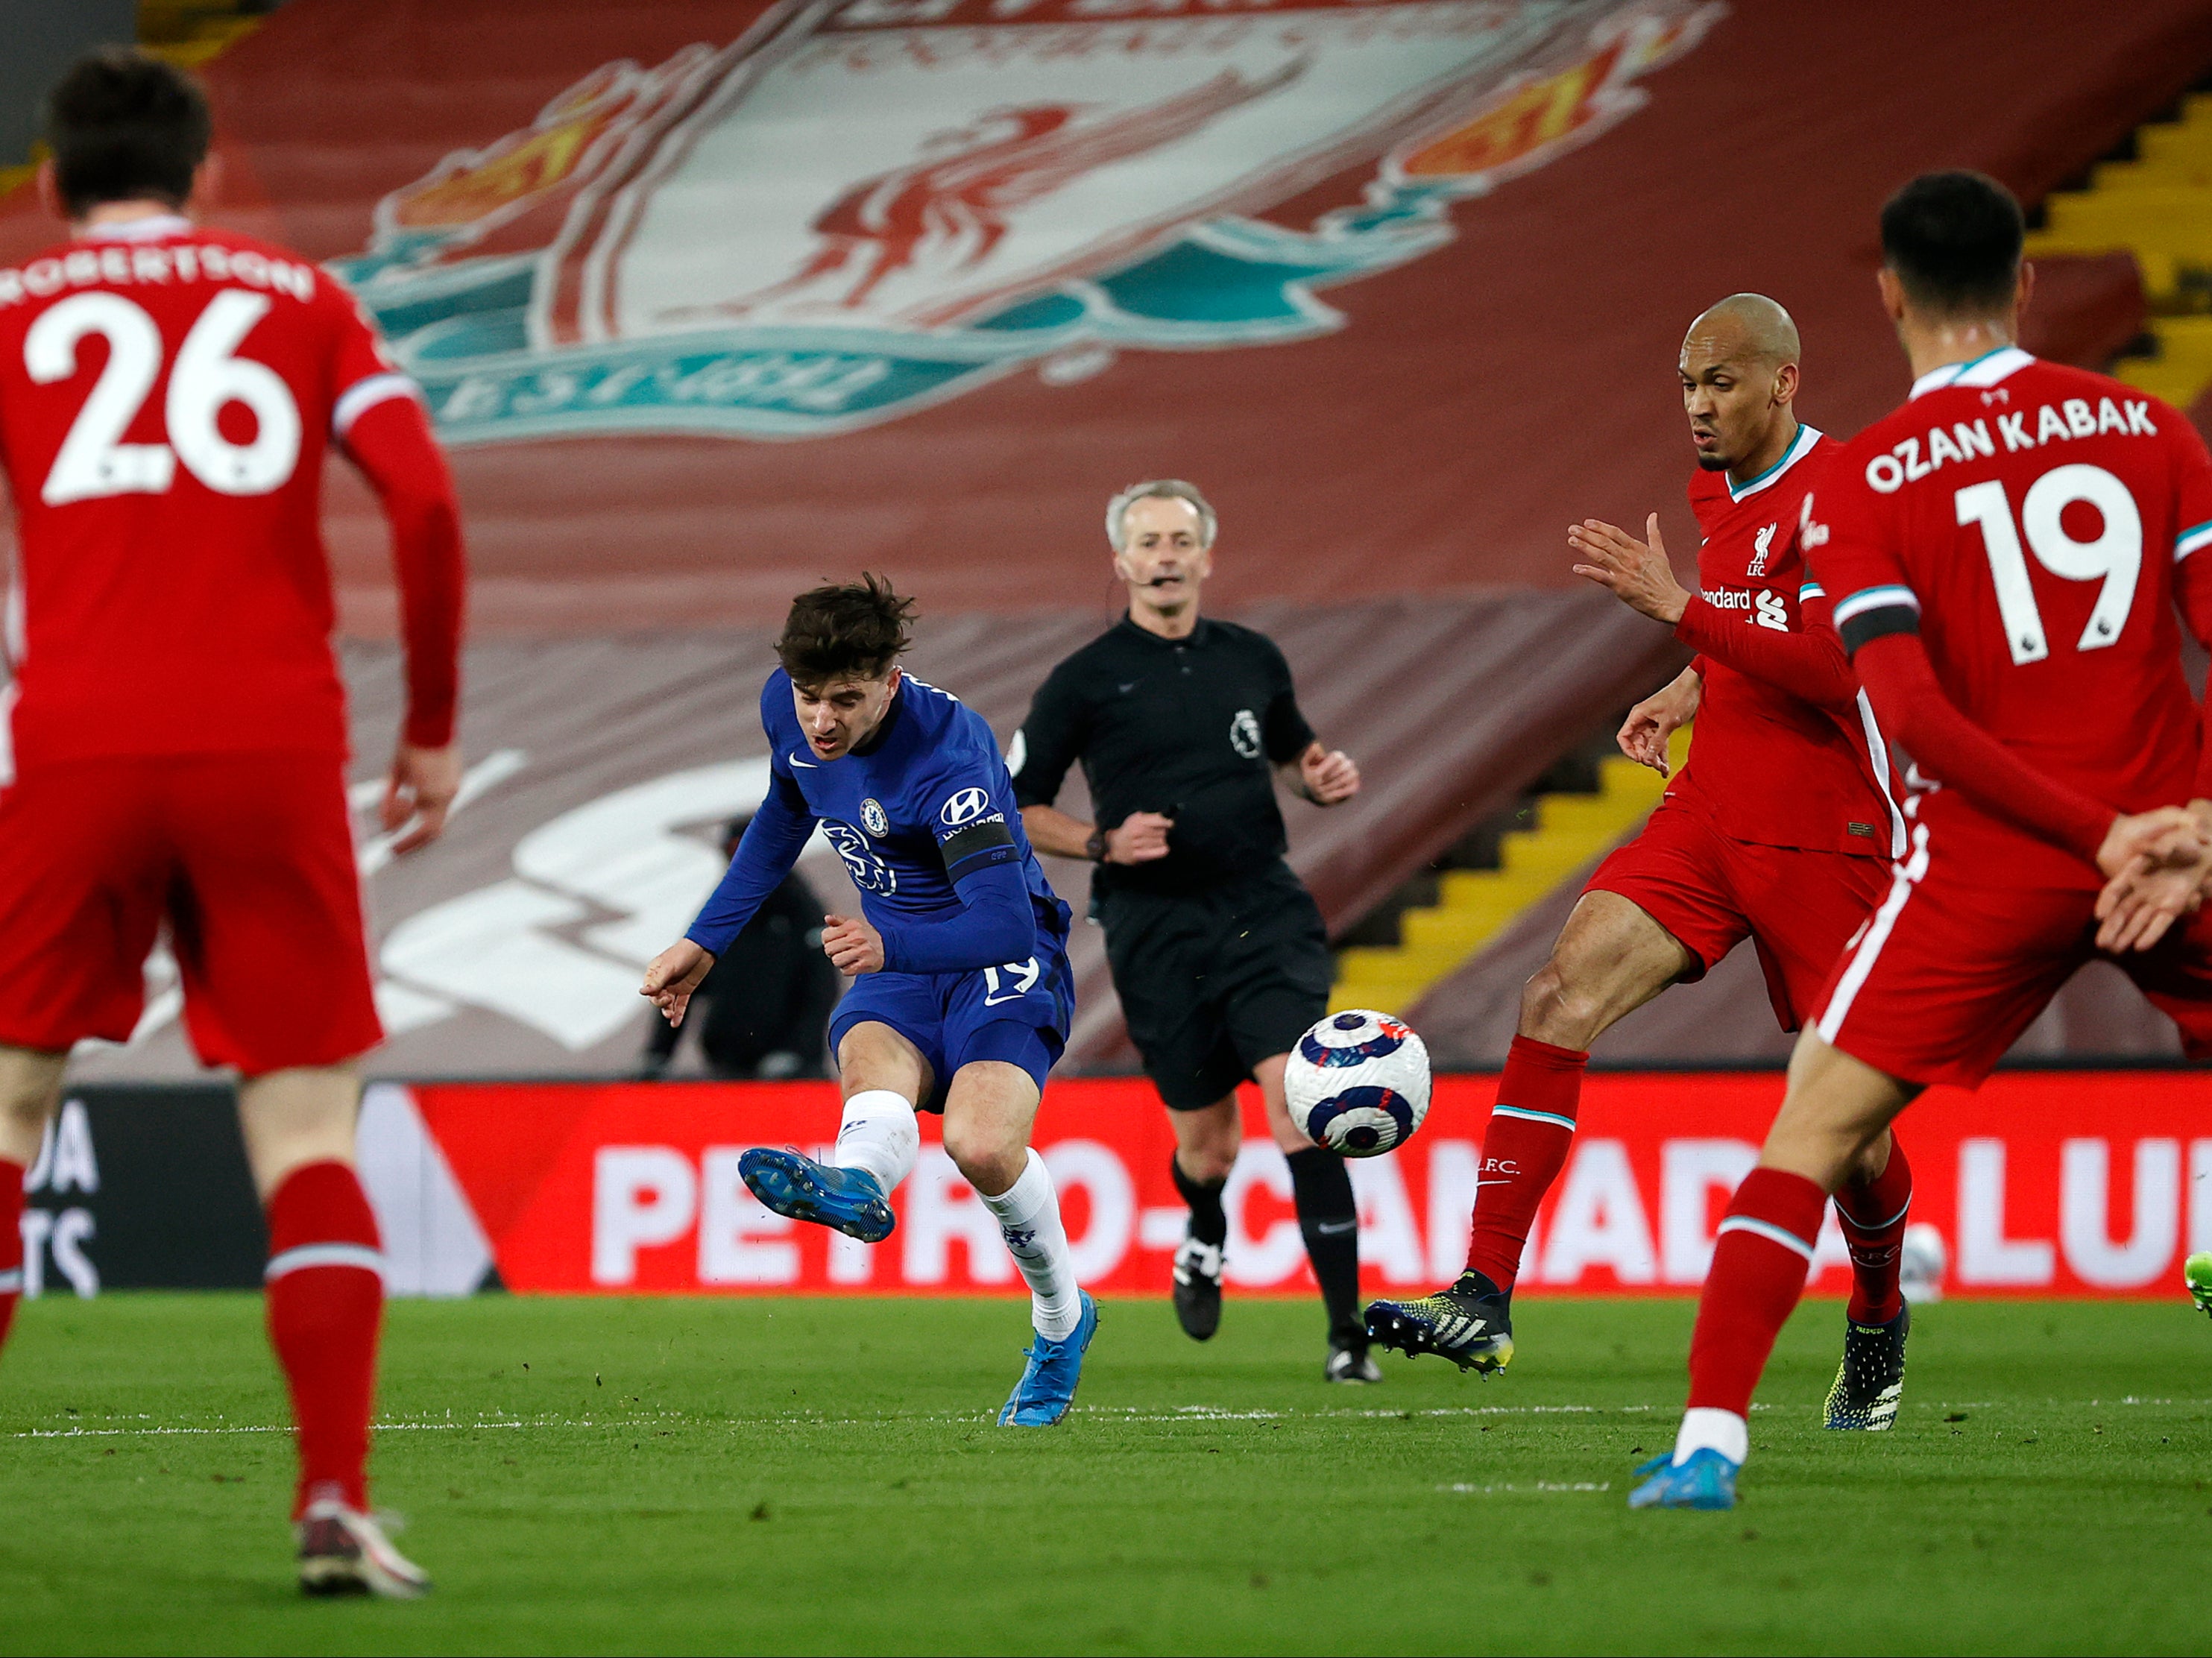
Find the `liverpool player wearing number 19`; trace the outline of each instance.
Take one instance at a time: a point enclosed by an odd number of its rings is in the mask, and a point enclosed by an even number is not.
[[[434,839],[459,784],[453,732],[463,569],[453,489],[421,404],[351,297],[311,263],[255,240],[195,227],[182,210],[209,179],[206,102],[180,71],[119,51],[80,63],[52,94],[41,193],[71,222],[73,240],[0,274],[0,453],[17,510],[18,562],[8,647],[15,678],[0,707],[0,1335],[20,1293],[22,1175],[58,1099],[68,1053],[82,1038],[129,1039],[142,1011],[143,963],[165,921],[184,981],[185,1026],[204,1063],[236,1067],[244,1143],[268,1218],[267,1325],[294,1403],[301,1469],[295,1503],[304,1588],[415,1595],[428,1585],[369,1518],[365,1479],[381,1298],[378,1229],[353,1166],[358,1055],[378,1042],[347,803],[345,699],[330,648],[333,599],[318,524],[324,454],[334,443],[369,477],[392,523],[403,600],[410,703],[382,812],[402,853]]]
[[[1698,467],[1689,493],[1705,537],[1698,556],[1698,593],[1676,583],[1653,514],[1644,542],[1592,519],[1569,531],[1578,572],[1674,631],[1699,654],[1675,682],[1632,710],[1618,738],[1628,756],[1666,774],[1668,735],[1695,717],[1695,746],[1642,833],[1599,866],[1542,969],[1529,981],[1485,1141],[1467,1272],[1453,1287],[1417,1302],[1374,1303],[1367,1316],[1376,1339],[1413,1353],[1437,1352],[1480,1371],[1502,1367],[1512,1355],[1510,1297],[1532,1221],[1569,1155],[1587,1051],[1600,1033],[1672,984],[1698,979],[1747,937],[1756,948],[1778,1021],[1797,1029],[1844,946],[1884,890],[1886,860],[1903,850],[1904,827],[1886,745],[1845,659],[1820,586],[1806,569],[1802,508],[1838,446],[1796,416],[1800,339],[1789,315],[1770,298],[1743,293],[1718,301],[1690,325],[1677,364]],[[1906,1159],[1886,1138],[1869,1147],[1837,1200],[1854,1267],[1843,1366],[1827,1411],[1832,1428],[1880,1430],[1893,1420],[1900,1394],[1907,1313],[1898,1291],[1898,1254],[1911,1188]]]
[[[1928,1084],[1976,1087],[2063,983],[2101,946],[2179,1025],[2191,1057],[2212,1057],[2212,920],[2163,926],[2193,896],[2211,849],[2187,801],[2212,811],[2197,710],[2182,671],[2176,603],[2201,641],[2212,635],[2212,460],[2185,417],[2115,380],[2039,361],[2013,343],[2033,275],[2021,263],[2021,215],[2008,192],[1982,176],[1953,172],[1915,179],[1883,209],[1881,293],[1917,377],[1905,405],[1847,445],[1812,498],[1805,533],[1816,574],[1836,598],[1836,622],[1877,713],[1917,764],[1909,847],[1880,906],[1840,961],[1793,1056],[1785,1099],[1763,1151],[1723,1222],[1691,1348],[1689,1406],[1673,1454],[1645,1465],[1631,1506],[1728,1508],[1747,1449],[1746,1412],[1777,1333],[1802,1293],[1822,1206],[1863,1151]]]

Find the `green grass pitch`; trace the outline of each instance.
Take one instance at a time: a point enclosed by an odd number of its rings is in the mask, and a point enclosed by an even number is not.
[[[282,1511],[292,1462],[254,1297],[125,1296],[26,1304],[0,1373],[0,1648],[8,1651],[469,1652],[740,1651],[1607,1652],[2205,1651],[2212,1637],[2203,1569],[2212,1541],[2212,1327],[2183,1304],[1946,1304],[1921,1309],[1899,1430],[1879,1436],[1826,1435],[1816,1424],[1839,1339],[1838,1303],[1809,1303],[1788,1329],[1760,1399],[1744,1503],[1731,1515],[1629,1513],[1629,1467],[1670,1439],[1692,1309],[1687,1302],[1527,1301],[1510,1376],[1489,1382],[1393,1357],[1379,1388],[1325,1387],[1316,1309],[1297,1302],[1233,1302],[1213,1344],[1188,1344],[1164,1303],[1109,1302],[1076,1412],[1055,1430],[998,1430],[989,1418],[1015,1376],[1025,1309],[1012,1300],[480,1300],[391,1309],[376,1496],[411,1521],[401,1540],[440,1580],[422,1604],[303,1603],[292,1590]]]

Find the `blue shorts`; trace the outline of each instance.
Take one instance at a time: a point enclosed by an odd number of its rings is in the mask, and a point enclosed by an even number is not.
[[[931,1097],[917,1103],[920,1109],[941,1112],[951,1079],[964,1065],[994,1060],[1018,1066],[1030,1075],[1040,1089],[1066,1047],[1074,1009],[1073,980],[1062,936],[1039,927],[1037,956],[1024,963],[945,974],[914,974],[884,971],[860,975],[840,1001],[830,1023],[829,1042],[834,1057],[848,1029],[866,1021],[884,1023],[915,1044],[932,1070]]]

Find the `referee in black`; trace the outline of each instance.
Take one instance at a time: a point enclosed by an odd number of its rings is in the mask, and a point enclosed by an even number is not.
[[[1270,640],[1246,627],[1200,617],[1200,590],[1211,572],[1217,515],[1195,486],[1165,479],[1135,485],[1112,500],[1105,520],[1117,574],[1129,592],[1127,616],[1053,670],[1009,755],[1026,830],[1038,852],[1093,861],[1093,914],[1103,925],[1111,972],[1130,1032],[1176,1127],[1173,1179],[1192,1212],[1174,1267],[1176,1311],[1187,1334],[1204,1341],[1218,1327],[1226,1220],[1222,1195],[1242,1141],[1236,1086],[1257,1081],[1275,1141],[1288,1157],[1299,1225],[1329,1316],[1328,1381],[1379,1382],[1358,1311],[1357,1212],[1343,1158],[1312,1145],[1290,1121],[1282,1086],[1288,1051],[1326,1010],[1334,969],[1319,909],[1285,862],[1286,835],[1275,796],[1276,779],[1317,806],[1338,805],[1358,792],[1359,774],[1346,755],[1323,750],[1297,708],[1287,662]],[[1096,826],[1054,806],[1069,766],[1081,762],[1097,813]]]

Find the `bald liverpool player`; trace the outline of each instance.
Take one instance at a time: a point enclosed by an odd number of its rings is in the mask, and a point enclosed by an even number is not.
[[[1695,720],[1695,744],[1641,835],[1607,859],[1589,883],[1542,969],[1528,982],[1484,1148],[1468,1269],[1452,1287],[1419,1302],[1373,1303],[1366,1318],[1375,1340],[1413,1354],[1434,1351],[1478,1371],[1501,1369],[1512,1357],[1510,1297],[1530,1224],[1571,1150],[1588,1050],[1607,1029],[1673,985],[1698,980],[1747,938],[1756,949],[1775,1015],[1784,1031],[1798,1029],[1847,942],[1878,901],[1905,836],[1889,755],[1833,627],[1828,598],[1807,569],[1802,507],[1838,445],[1796,416],[1801,341],[1788,312],[1769,297],[1741,293],[1720,301],[1692,322],[1679,352],[1679,379],[1698,466],[1687,494],[1703,532],[1695,592],[1679,585],[1653,513],[1642,539],[1594,518],[1570,528],[1575,571],[1673,631],[1697,656],[1674,681],[1632,709],[1617,739],[1626,755],[1668,775],[1669,737]],[[1828,1405],[1831,1427],[1881,1428],[1895,1414],[1906,1315],[1897,1290],[1897,1258],[1911,1177],[1905,1158],[1886,1139],[1870,1148],[1836,1199],[1856,1266],[1844,1370]]]

